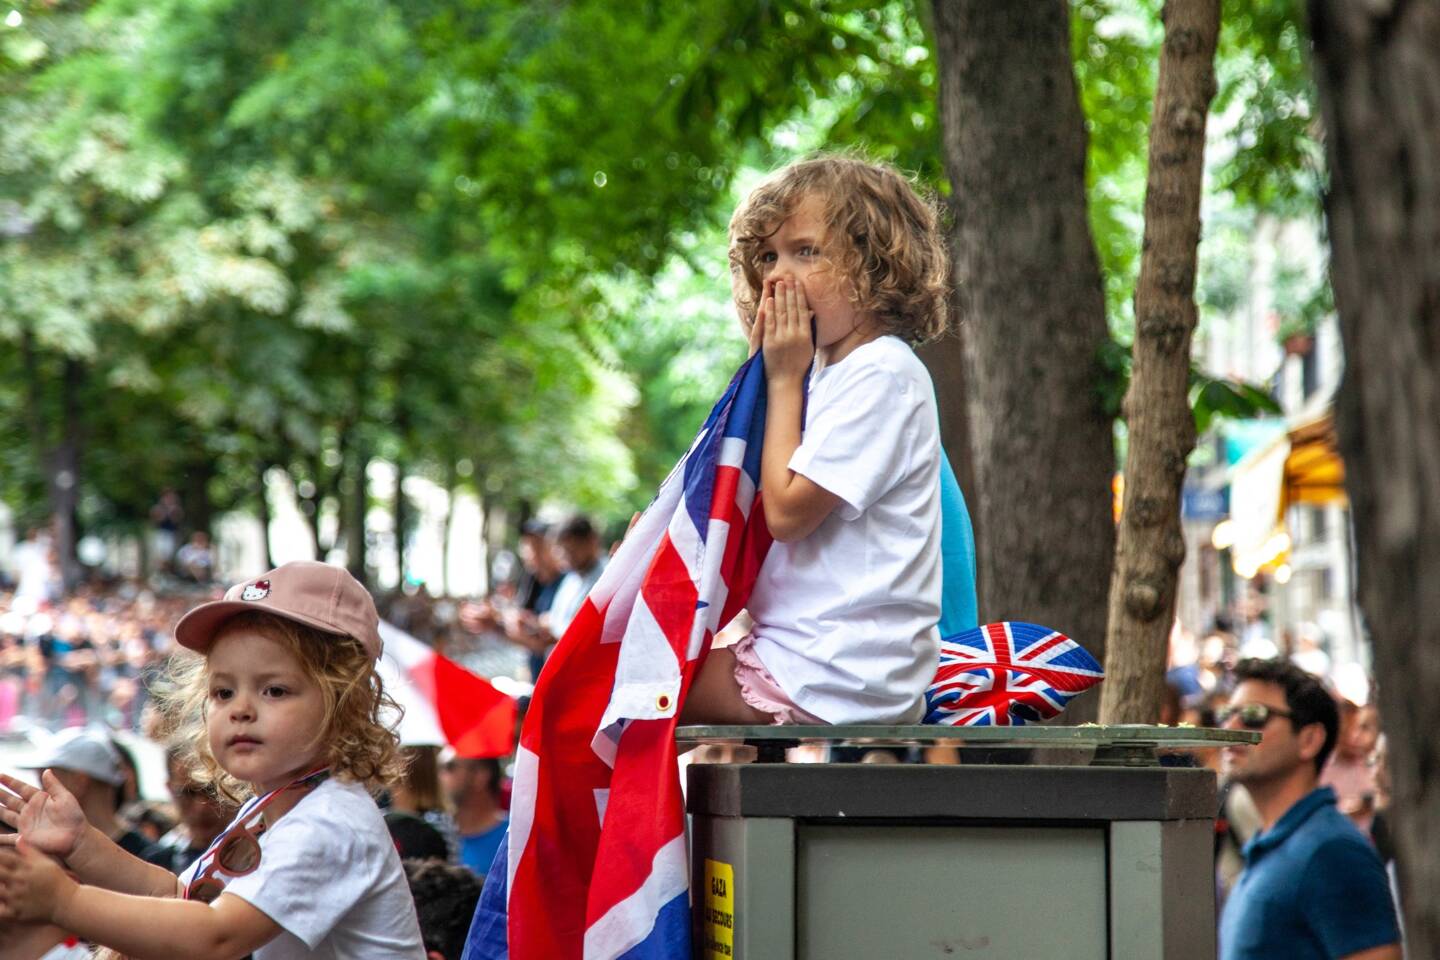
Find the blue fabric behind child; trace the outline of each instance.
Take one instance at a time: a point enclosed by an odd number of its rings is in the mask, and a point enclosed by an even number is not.
[[[979,626],[975,566],[975,546],[972,524],[962,492],[948,458],[942,450],[940,476],[942,539],[942,599],[939,632],[942,639]]]

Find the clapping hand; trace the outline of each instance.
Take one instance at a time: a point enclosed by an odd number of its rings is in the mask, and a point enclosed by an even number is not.
[[[86,826],[86,820],[77,800],[50,770],[42,773],[42,788],[35,787],[11,776],[0,774],[0,821],[17,830],[19,834],[0,835],[0,845],[14,846],[19,838],[37,851],[63,861],[71,857],[82,839]]]
[[[0,848],[0,919],[24,922],[52,922],[70,893],[77,887],[55,860],[41,852],[22,838],[18,843]]]

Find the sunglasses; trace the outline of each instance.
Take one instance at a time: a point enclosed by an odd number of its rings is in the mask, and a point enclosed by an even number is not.
[[[329,769],[325,768],[306,775],[284,787],[273,791],[262,799],[240,820],[227,829],[206,854],[211,856],[210,861],[196,872],[185,892],[185,899],[209,904],[225,891],[226,883],[218,874],[236,878],[251,873],[259,866],[261,859],[260,837],[266,828],[262,816],[265,810],[276,798],[293,789],[309,789],[328,777]]]
[[[1247,730],[1262,730],[1273,716],[1289,718],[1293,716],[1292,712],[1262,704],[1253,703],[1236,706],[1228,706],[1216,711],[1216,726],[1223,726],[1233,717],[1238,718],[1240,725]]]

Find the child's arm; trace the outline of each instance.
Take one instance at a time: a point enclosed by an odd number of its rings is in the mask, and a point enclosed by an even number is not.
[[[814,357],[808,311],[803,288],[792,281],[778,280],[766,292],[755,326],[760,327],[767,381],[767,414],[761,465],[761,487],[767,525],[774,539],[784,542],[796,541],[812,533],[840,502],[839,497],[805,477],[788,469],[790,460],[800,445],[804,396],[804,379]]]
[[[223,894],[212,906],[195,901],[127,895],[76,883],[51,859],[23,843],[19,847],[0,849],[0,918],[51,923],[85,939],[114,949],[135,960],[172,960],[176,957],[204,957],[210,960],[238,960],[273,939],[282,930],[272,919],[239,897]]]
[[[104,834],[93,827],[87,826],[75,850],[65,862],[81,882],[121,893],[147,897],[175,898],[181,894],[178,879],[174,874],[160,866],[148,863],[125,851]]]
[[[50,771],[42,772],[42,790],[4,774],[0,777],[0,819],[17,830],[18,836],[37,850],[64,862],[81,881],[121,892],[147,896],[178,896],[176,876],[161,867],[146,863],[124,851],[100,831],[87,823],[76,799]]]

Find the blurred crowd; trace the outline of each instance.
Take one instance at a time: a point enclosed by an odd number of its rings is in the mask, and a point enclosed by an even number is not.
[[[43,535],[30,534],[17,548],[10,579],[0,579],[0,738],[31,731],[52,755],[42,759],[62,774],[95,825],[124,840],[133,853],[180,873],[230,821],[234,809],[193,782],[175,756],[169,756],[164,800],[144,800],[135,763],[113,731],[146,731],[149,684],[173,650],[172,626],[188,608],[218,595],[224,585],[211,583],[208,542],[200,534],[175,547],[165,566],[149,579],[94,579],[64,593]],[[502,552],[492,564],[492,591],[484,598],[439,598],[414,582],[377,597],[383,618],[481,674],[532,682],[609,560],[599,529],[580,515],[558,524],[526,523],[514,553]],[[1235,669],[1243,656],[1258,654],[1290,662],[1319,677],[1337,700],[1341,729],[1319,781],[1336,792],[1339,808],[1371,842],[1393,874],[1394,851],[1388,822],[1389,786],[1374,686],[1338,685],[1322,640],[1304,628],[1261,637],[1251,622],[1237,627],[1223,617],[1198,636],[1177,626],[1172,642],[1162,723],[1214,727],[1237,687]],[[407,859],[421,921],[436,933],[434,955],[457,958],[475,894],[506,829],[507,758],[461,757],[441,746],[407,747],[411,770],[405,782],[380,799],[396,843]],[[1220,750],[1171,750],[1162,755],[1163,764],[1213,768],[1221,782],[1215,841],[1218,904],[1222,904],[1244,866],[1243,850],[1262,824],[1243,784],[1227,782]],[[894,748],[858,746],[798,747],[790,760],[890,763],[997,762],[966,747]],[[702,745],[683,762],[744,762],[747,748]]]
[[[55,730],[99,720],[117,729],[139,730],[150,683],[172,649],[171,627],[183,612],[202,599],[203,595],[160,595],[136,582],[85,583],[65,598],[37,605],[16,602],[15,590],[0,590],[0,733],[17,725],[36,724]]]

